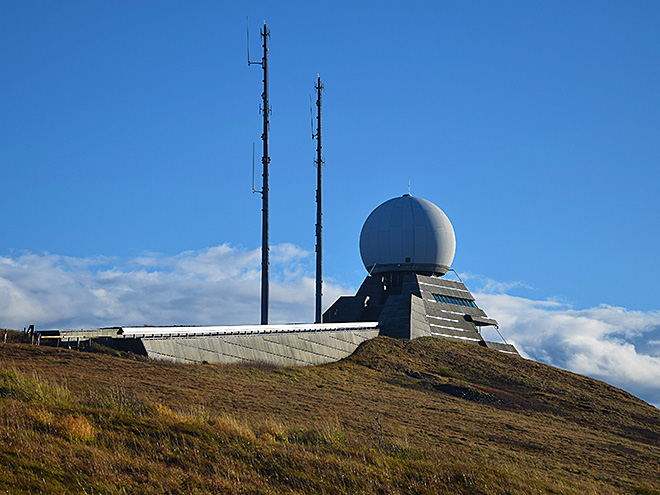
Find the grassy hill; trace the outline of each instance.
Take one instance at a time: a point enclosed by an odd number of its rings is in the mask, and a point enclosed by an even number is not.
[[[302,368],[214,365],[175,365],[104,353],[87,353],[21,344],[0,345],[0,493],[181,494],[227,493],[432,494],[660,494],[660,411],[633,396],[599,381],[476,346],[436,339],[401,341],[381,337],[364,343],[351,358],[330,365]]]

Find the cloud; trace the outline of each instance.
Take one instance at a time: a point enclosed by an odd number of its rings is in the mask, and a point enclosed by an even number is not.
[[[464,272],[459,275],[462,280],[470,280],[475,282],[480,288],[480,292],[489,294],[496,293],[505,293],[518,288],[532,289],[529,285],[521,281],[517,281],[501,282],[481,275],[468,272]]]
[[[0,256],[0,327],[19,329],[33,323],[39,328],[89,328],[120,325],[233,324],[258,323],[260,318],[260,251],[223,244],[196,251],[187,251],[171,257],[149,252],[130,259],[111,257],[75,258],[46,253],[22,253]],[[660,404],[660,311],[635,311],[608,305],[579,310],[556,300],[538,300],[510,295],[506,292],[527,287],[521,282],[501,283],[481,276],[460,274],[482,286],[475,293],[478,304],[499,321],[502,334],[526,357],[597,378],[629,391],[653,404]],[[313,254],[291,244],[280,244],[271,248],[270,319],[272,323],[312,321],[314,312]],[[355,290],[327,279],[323,290],[326,307],[343,294],[353,294]],[[494,330],[485,330],[485,337],[492,341],[499,338]]]
[[[660,334],[660,311],[635,311],[608,305],[585,309],[574,309],[569,305],[550,300],[536,300],[504,294],[482,293],[474,292],[480,306],[491,316],[499,321],[501,332],[507,340],[515,345],[524,356],[564,369],[596,378],[624,389],[653,404],[660,404],[660,350],[656,343]],[[491,333],[483,335],[490,340],[497,336]]]
[[[258,323],[260,318],[260,249],[249,250],[224,244],[197,251],[187,251],[171,257],[149,252],[132,259],[103,257],[77,258],[45,253],[24,253],[0,257],[0,327],[21,328],[33,323],[39,328],[82,328],[125,325],[227,324]],[[311,253],[289,243],[271,247],[270,319],[273,323],[311,321],[314,314],[314,280],[311,274]],[[324,285],[324,301],[328,306],[341,294],[353,293],[352,288],[327,281]]]

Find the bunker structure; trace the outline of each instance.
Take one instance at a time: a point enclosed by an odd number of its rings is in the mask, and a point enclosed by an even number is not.
[[[360,323],[260,325],[143,327],[118,327],[84,330],[38,330],[41,343],[75,348],[96,343],[121,351],[128,351],[154,359],[183,363],[260,363],[283,366],[314,365],[335,362],[352,354],[361,342],[378,336],[379,332],[376,322],[358,322]]]
[[[488,317],[462,282],[443,278],[451,268],[456,246],[454,230],[449,220],[442,210],[429,201],[407,195],[389,200],[377,207],[367,218],[360,236],[360,253],[368,274],[355,296],[341,296],[323,315],[323,323],[267,325],[137,327],[117,327],[82,330],[36,330],[40,343],[70,347],[80,347],[96,342],[118,350],[130,351],[154,359],[185,363],[260,363],[289,366],[326,364],[347,357],[363,342],[379,335],[409,339],[425,336],[436,337],[475,344],[509,353],[518,354],[514,346],[505,342],[488,342],[482,337],[481,328],[488,326],[498,327],[497,321]]]
[[[443,211],[431,202],[408,194],[389,200],[377,207],[365,221],[360,237],[360,253],[368,274],[355,296],[339,298],[324,314],[324,322],[341,322],[378,321],[380,334],[398,338],[412,339],[424,336],[432,336],[473,343],[504,352],[518,354],[514,346],[505,342],[488,342],[482,336],[481,327],[493,326],[499,333],[497,321],[488,317],[477,305],[475,299],[461,280],[456,281],[443,278],[450,269],[456,250],[455,234],[451,223]]]

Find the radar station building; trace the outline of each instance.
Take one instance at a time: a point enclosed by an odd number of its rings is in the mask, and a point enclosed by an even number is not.
[[[364,223],[360,237],[360,254],[368,274],[355,296],[340,297],[323,315],[323,321],[329,323],[377,321],[381,335],[410,339],[426,336],[438,337],[473,343],[505,352],[519,354],[514,346],[505,342],[487,342],[481,335],[482,327],[493,326],[499,333],[497,321],[488,317],[476,303],[475,299],[462,281],[442,278],[450,271],[456,248],[455,234],[451,222],[441,209],[429,201],[406,194],[386,201],[372,211]]]
[[[442,210],[429,201],[408,194],[382,203],[367,217],[360,236],[360,253],[368,274],[356,295],[340,297],[323,315],[323,323],[311,324],[146,327],[116,327],[97,329],[63,330],[36,330],[40,341],[45,344],[75,347],[95,342],[117,349],[145,355],[153,359],[185,363],[263,363],[288,366],[322,364],[337,361],[353,353],[360,343],[381,335],[409,339],[428,336],[457,340],[516,354],[516,348],[507,343],[486,342],[480,330],[487,325],[497,328],[498,323],[478,307],[473,296],[462,282],[443,278],[451,268],[456,246],[454,230],[449,220]]]

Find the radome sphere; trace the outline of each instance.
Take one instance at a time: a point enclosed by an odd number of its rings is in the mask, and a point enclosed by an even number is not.
[[[364,223],[360,237],[360,253],[366,269],[369,273],[399,272],[403,271],[429,274],[444,275],[449,269],[454,258],[456,245],[455,234],[451,222],[441,209],[429,201],[406,194],[386,201],[373,210]]]

